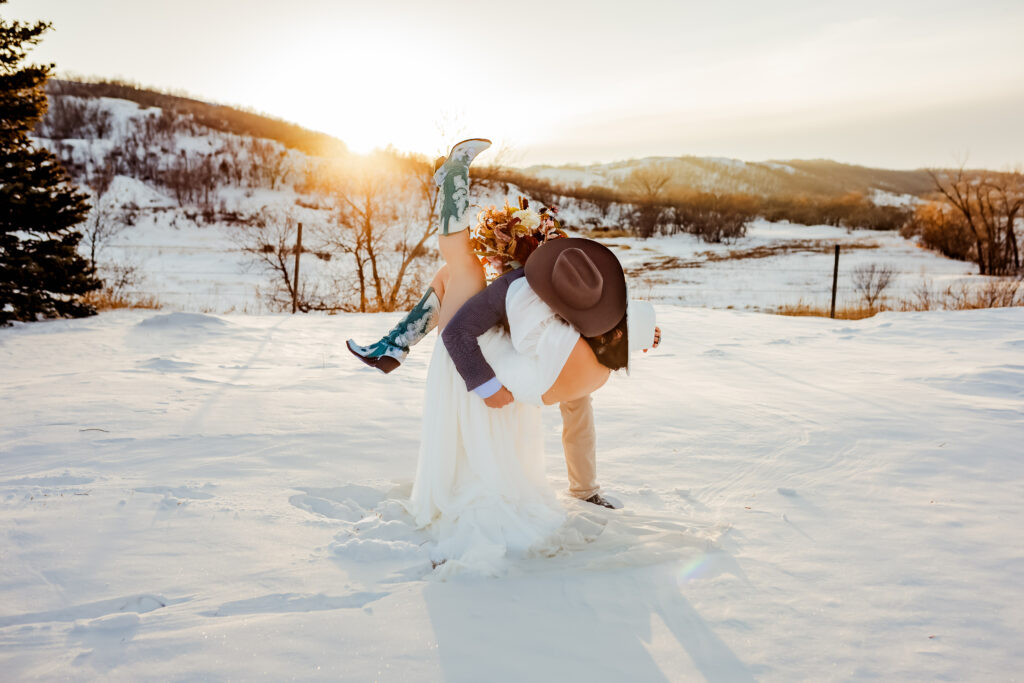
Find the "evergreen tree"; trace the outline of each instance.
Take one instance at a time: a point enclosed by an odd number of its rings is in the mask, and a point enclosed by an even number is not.
[[[33,145],[29,135],[46,111],[47,103],[44,85],[52,73],[52,66],[22,65],[28,51],[52,25],[46,22],[27,23],[0,18],[0,327],[14,320],[30,321],[50,317],[79,317],[96,313],[93,308],[76,299],[82,295],[99,287],[93,268],[76,250],[83,235],[74,228],[86,218],[89,208],[86,197],[71,186],[67,175],[51,152]]]

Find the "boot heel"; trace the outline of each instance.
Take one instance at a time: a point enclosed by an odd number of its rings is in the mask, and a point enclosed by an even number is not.
[[[398,359],[387,355],[377,356],[364,356],[356,350],[354,341],[350,339],[346,341],[346,346],[353,355],[368,366],[377,369],[386,374],[388,374],[400,367],[401,363]]]

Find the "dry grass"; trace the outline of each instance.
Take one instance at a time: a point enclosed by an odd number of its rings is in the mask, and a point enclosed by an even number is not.
[[[912,298],[893,301],[881,301],[872,306],[866,303],[837,307],[835,319],[857,320],[871,317],[882,311],[910,312],[936,310],[964,310],[1024,306],[1024,278],[991,278],[979,287],[969,287],[965,282],[940,290],[933,290],[926,282],[913,293]],[[804,316],[829,317],[830,308],[811,305],[801,300],[795,304],[784,305],[768,312],[788,316]]]
[[[618,228],[594,228],[592,229],[580,229],[576,231],[582,236],[594,240],[629,237],[636,237],[635,231]]]
[[[131,297],[124,293],[104,288],[84,295],[82,301],[100,311],[105,311],[123,309],[158,309],[161,305],[157,298],[150,296]]]
[[[784,305],[770,312],[786,316],[830,317],[830,307],[818,307],[801,301],[796,304]],[[868,318],[883,310],[889,310],[883,307],[855,306],[836,307],[835,319],[856,320]]]

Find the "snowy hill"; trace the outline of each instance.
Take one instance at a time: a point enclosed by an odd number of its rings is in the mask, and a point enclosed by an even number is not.
[[[931,181],[924,171],[898,171],[868,168],[824,160],[798,160],[751,162],[731,158],[685,156],[681,157],[656,157],[582,166],[533,166],[523,169],[524,173],[564,187],[618,187],[638,170],[657,169],[669,175],[673,184],[698,190],[771,196],[822,195],[839,195],[850,192],[859,192],[866,195],[881,193],[881,203],[897,196],[902,201],[934,190]]]
[[[427,556],[431,537],[413,527],[401,504],[415,470],[424,378],[434,338],[422,343],[400,371],[385,377],[354,362],[343,348],[344,338],[368,339],[393,322],[389,315],[227,316],[133,311],[0,329],[0,536],[0,669],[8,680],[132,680],[563,681],[1014,680],[1022,668],[1024,587],[1021,439],[1024,435],[1024,309],[888,314],[855,323],[658,305],[664,344],[596,394],[600,482],[626,507],[612,512],[564,499],[572,515],[558,556],[512,559],[503,577],[434,579]],[[546,413],[547,471],[552,488],[566,487],[556,409]]]

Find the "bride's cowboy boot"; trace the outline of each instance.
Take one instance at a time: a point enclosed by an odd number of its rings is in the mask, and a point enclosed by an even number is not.
[[[469,167],[476,156],[491,146],[490,140],[479,138],[465,140],[454,145],[446,160],[433,176],[434,182],[440,189],[440,202],[439,235],[448,235],[470,227],[465,221],[469,206]]]
[[[391,330],[378,341],[366,346],[357,345],[351,338],[346,342],[348,349],[364,363],[385,373],[389,373],[398,368],[408,355],[410,348],[426,336],[436,327],[440,308],[440,300],[431,286],[409,313],[404,316]]]
[[[378,341],[367,346],[358,345],[351,339],[347,340],[347,348],[365,363],[389,374],[403,363],[412,347],[436,327],[441,302],[432,288],[428,288],[427,292],[408,314],[387,334]],[[463,225],[469,206],[469,166],[478,154],[487,149],[492,144],[488,139],[476,138],[462,141],[454,145],[448,157],[432,177],[440,189],[440,219],[438,230],[441,235],[448,235],[467,228],[468,224]]]

